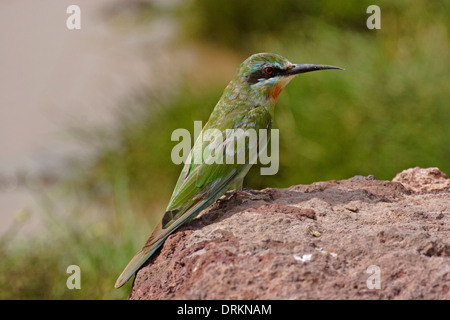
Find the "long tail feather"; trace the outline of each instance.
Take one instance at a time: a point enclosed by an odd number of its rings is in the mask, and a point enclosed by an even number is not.
[[[166,237],[156,242],[150,247],[145,247],[136,254],[128,264],[118,278],[115,284],[115,288],[119,288],[125,284],[133,275],[150,257],[162,244],[166,238]]]
[[[191,208],[190,208],[180,216],[177,220],[172,222],[169,227],[163,230],[162,221],[157,225],[144,246],[129,263],[116,281],[115,288],[119,288],[125,284],[133,275],[151,256],[164,242],[171,233],[187,221],[188,221],[196,217],[202,210],[206,208],[223,195],[228,189],[233,177],[237,176],[241,180],[240,175],[235,173],[234,175],[229,177],[224,184],[205,199],[197,203]],[[244,171],[250,164],[246,164],[238,173]]]

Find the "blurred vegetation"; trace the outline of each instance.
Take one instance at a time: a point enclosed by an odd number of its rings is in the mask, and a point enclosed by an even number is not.
[[[254,52],[276,52],[296,63],[328,64],[343,67],[346,71],[325,71],[305,74],[294,79],[280,95],[275,114],[275,128],[280,128],[280,170],[275,176],[260,176],[257,165],[250,171],[244,184],[252,188],[279,187],[372,174],[379,179],[392,179],[396,173],[411,167],[437,167],[450,175],[450,55],[449,28],[450,2],[446,1],[297,1],[224,1],[196,0],[162,10],[181,24],[180,45],[212,47],[222,58],[224,51],[231,51],[242,60]],[[120,290],[113,290],[115,279],[127,262],[142,245],[165,208],[181,168],[170,161],[170,153],[176,142],[170,140],[171,132],[180,127],[193,132],[193,120],[206,122],[226,83],[218,79],[198,86],[188,72],[181,84],[175,85],[173,95],[162,99],[151,95],[136,99],[143,111],[132,115],[124,105],[117,125],[106,133],[99,130],[81,130],[82,136],[98,151],[95,159],[74,169],[72,178],[41,196],[45,214],[49,223],[47,238],[10,248],[8,239],[1,240],[0,298],[76,298],[91,299],[126,298],[131,284]],[[65,268],[70,264],[80,265],[82,272],[82,290],[67,290]],[[366,9],[372,3],[381,7],[381,30],[368,30]],[[70,205],[63,218],[54,204],[62,200]],[[214,69],[210,64],[198,64],[193,72]],[[143,12],[152,12],[153,5],[148,3]],[[141,14],[138,21],[145,24],[145,17]],[[92,211],[101,213],[92,218]],[[57,193],[52,200],[49,195]]]

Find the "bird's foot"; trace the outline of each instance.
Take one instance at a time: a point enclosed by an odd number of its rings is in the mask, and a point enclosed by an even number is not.
[[[233,190],[234,191],[228,191],[217,200],[217,202],[221,205],[227,202],[233,198],[234,197],[235,197],[237,192]]]
[[[234,191],[228,191],[220,198],[226,200],[230,200],[234,195],[235,197],[236,191],[232,190]]]
[[[272,195],[264,192],[258,191],[248,188],[244,188],[241,190],[236,192],[236,196],[237,196],[241,197],[243,202],[245,202],[251,200],[253,201],[262,200],[269,202],[273,200],[273,199]]]

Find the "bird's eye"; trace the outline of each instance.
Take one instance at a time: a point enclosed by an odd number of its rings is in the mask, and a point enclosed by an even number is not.
[[[268,75],[272,75],[273,73],[273,68],[269,67],[265,67],[267,68],[264,68],[264,72]]]

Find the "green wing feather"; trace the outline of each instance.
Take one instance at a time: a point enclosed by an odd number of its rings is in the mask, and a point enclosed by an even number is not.
[[[181,216],[183,215],[184,211],[199,201],[213,195],[226,184],[241,173],[243,169],[249,169],[248,161],[250,154],[248,149],[248,145],[246,145],[245,163],[240,164],[236,163],[232,164],[206,164],[205,160],[200,164],[190,163],[186,163],[180,175],[163,219],[163,228],[167,228]],[[227,118],[235,119],[238,118],[243,119],[239,122],[229,121],[222,121],[215,127],[216,120],[212,125],[210,120],[202,130],[202,134],[208,129],[215,128],[221,131],[224,141],[226,136],[226,129],[256,129],[270,129],[272,122],[272,118],[265,108],[261,107],[255,107],[249,112],[246,110],[237,115],[231,115]],[[193,157],[192,153],[201,150],[202,154],[205,148],[209,147],[211,141],[201,141],[200,137],[196,142],[188,157],[191,161]],[[227,150],[223,149],[223,158]],[[226,189],[219,197],[229,190]],[[234,152],[237,152],[236,147]]]

